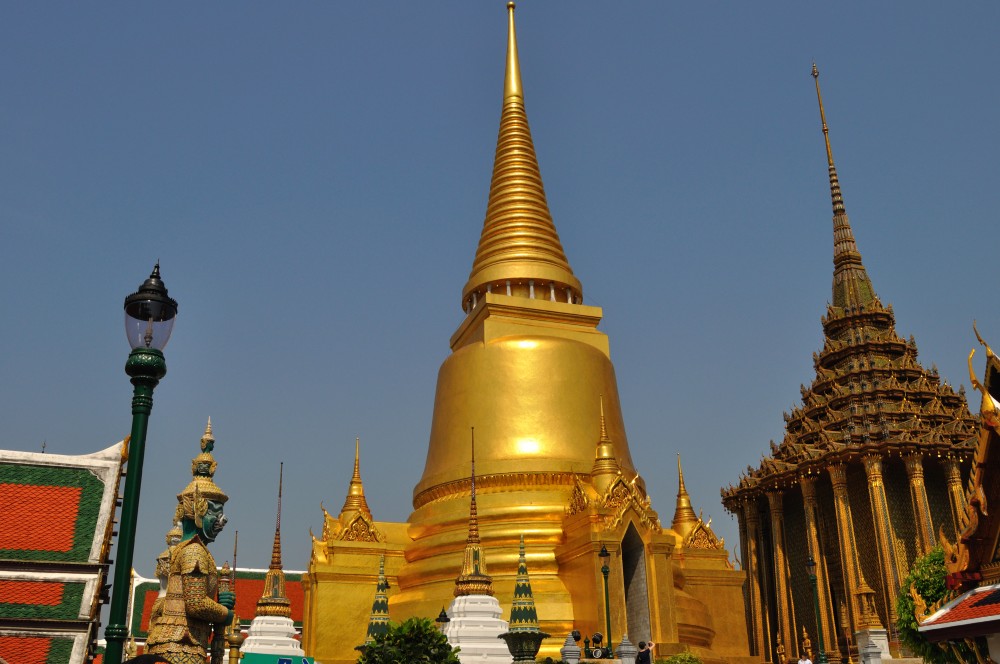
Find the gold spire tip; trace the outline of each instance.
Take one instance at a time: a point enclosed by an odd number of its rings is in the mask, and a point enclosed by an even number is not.
[[[507,6],[508,12],[508,46],[504,92],[504,101],[514,98],[523,100],[523,96],[514,19],[515,2],[508,2]]]

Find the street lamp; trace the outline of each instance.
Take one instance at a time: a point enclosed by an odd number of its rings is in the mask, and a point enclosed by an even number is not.
[[[177,302],[168,296],[168,292],[161,279],[157,262],[148,280],[144,281],[137,291],[126,298],[124,305],[126,334],[132,350],[124,368],[134,387],[132,402],[132,426],[128,451],[128,467],[126,475],[108,625],[105,634],[107,644],[103,660],[107,664],[118,664],[122,662],[124,641],[129,631],[126,622],[142,471],[145,441],[154,388],[167,371],[162,350],[170,336],[177,312]]]
[[[827,664],[827,658],[824,645],[822,627],[822,623],[820,615],[817,586],[816,563],[814,559],[810,556],[807,561],[806,565],[811,585],[814,603],[814,609],[817,627],[818,655],[817,660],[818,664]]]
[[[601,549],[598,555],[603,563],[601,569],[604,581],[604,590],[605,606],[607,649],[610,656],[613,657],[613,644],[611,632],[609,593],[608,581],[610,569],[609,564],[610,554],[603,542]]]

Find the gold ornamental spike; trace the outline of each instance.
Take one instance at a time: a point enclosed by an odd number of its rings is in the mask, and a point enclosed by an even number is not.
[[[282,566],[280,524],[283,487],[283,461],[279,467],[279,483],[277,503],[276,524],[271,561],[269,568],[265,575],[263,592],[256,605],[256,616],[277,616],[287,618],[291,616],[290,601],[287,597],[285,587],[286,581]]]
[[[467,542],[465,547],[462,570],[455,582],[454,596],[484,595],[493,596],[492,578],[487,571],[485,557],[481,545],[478,523],[478,514],[476,498],[475,451],[474,426],[471,430],[471,464],[470,511]]]
[[[819,82],[819,73],[815,61],[812,66],[812,74],[815,84],[827,156],[833,213],[834,241],[834,263],[833,306],[843,308],[867,305],[876,299],[875,291],[863,265],[861,255],[858,249],[844,204],[838,176],[834,162]]]
[[[272,550],[272,557],[270,567],[272,569],[282,569],[280,527],[282,494],[283,484],[283,462],[281,462],[279,468],[279,483],[276,518],[276,524],[274,540]]]
[[[621,473],[621,469],[615,455],[613,442],[608,435],[602,395],[600,399],[600,435],[597,443],[595,457],[591,472],[593,485],[598,494],[605,495],[612,483]]]
[[[360,442],[359,437],[356,437],[356,443],[353,472],[345,502],[340,514],[360,512],[371,518],[371,513],[364,494],[364,490],[360,472],[359,456]]]
[[[683,537],[686,537],[696,526],[699,520],[693,510],[690,497],[686,488],[681,463],[681,458],[678,452],[677,459],[679,486],[676,501],[675,513],[672,522],[672,529]]]
[[[467,310],[487,292],[535,297],[579,304],[582,299],[582,287],[569,265],[549,210],[525,110],[514,21],[514,2],[509,2],[508,6],[508,44],[502,113],[485,221],[469,279],[462,291],[463,309]]]

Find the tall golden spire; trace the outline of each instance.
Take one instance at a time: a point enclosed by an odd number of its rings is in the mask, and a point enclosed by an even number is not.
[[[604,495],[614,479],[620,472],[620,467],[615,456],[613,443],[607,432],[603,400],[603,396],[600,396],[600,434],[596,449],[595,459],[591,472],[594,487],[600,495]]]
[[[285,579],[282,567],[280,530],[281,506],[283,479],[283,461],[279,468],[279,481],[276,526],[270,566],[265,576],[263,592],[257,603],[256,616],[277,616],[290,618],[291,614],[290,602],[285,591]]]
[[[359,438],[356,438],[356,445],[353,472],[345,502],[340,513],[351,512],[363,512],[366,516],[371,517],[371,513],[365,498],[362,480],[360,475],[359,464]]]
[[[463,308],[467,310],[488,291],[565,302],[581,302],[582,288],[567,260],[549,211],[525,110],[518,57],[513,2],[508,2],[508,43],[503,105],[493,172],[484,224],[469,280],[463,289]]]
[[[484,554],[481,547],[478,525],[478,516],[476,499],[474,426],[471,431],[472,439],[471,446],[472,450],[471,459],[471,488],[470,511],[467,542],[465,549],[462,570],[455,583],[454,596],[481,595],[493,596],[492,579],[487,572]]]
[[[842,308],[870,304],[876,297],[870,280],[863,265],[861,255],[858,250],[844,205],[838,177],[833,157],[818,78],[818,67],[813,62],[812,73],[815,83],[828,161],[828,165],[833,211],[834,243],[834,261],[833,306]]]
[[[683,537],[687,537],[697,524],[698,519],[692,507],[691,501],[685,485],[680,455],[678,452],[677,459],[679,486],[676,501],[676,506],[672,524],[672,529]]]

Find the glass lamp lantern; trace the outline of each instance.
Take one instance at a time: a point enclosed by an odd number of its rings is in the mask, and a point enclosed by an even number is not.
[[[814,559],[810,556],[806,563],[806,567],[808,575],[811,581],[816,579],[816,569],[817,565]]]
[[[157,263],[148,279],[144,281],[136,292],[126,297],[124,305],[126,334],[130,345],[133,350],[144,348],[162,351],[169,339],[176,318],[178,307],[177,302],[168,296],[168,291],[160,277],[159,264]]]

